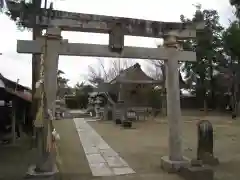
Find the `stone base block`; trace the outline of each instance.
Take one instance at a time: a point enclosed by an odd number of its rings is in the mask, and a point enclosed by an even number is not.
[[[26,174],[26,178],[30,179],[33,178],[33,179],[38,178],[45,178],[47,179],[48,177],[55,180],[59,179],[59,171],[56,164],[55,166],[54,164],[53,170],[50,172],[37,172],[35,171],[36,165],[31,165],[28,169],[28,170]]]
[[[190,160],[187,158],[185,157],[184,156],[182,161],[171,161],[168,156],[163,156],[161,159],[161,168],[166,171],[170,173],[175,173],[179,172],[180,168],[185,167],[189,167],[190,165]]]
[[[180,170],[179,175],[183,177],[184,179],[189,180],[213,180],[214,178],[214,172],[210,167],[202,166],[193,166],[189,167],[182,167]]]

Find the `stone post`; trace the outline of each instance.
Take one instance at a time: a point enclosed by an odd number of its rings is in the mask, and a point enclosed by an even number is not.
[[[46,162],[46,169],[50,172],[55,173],[56,165],[56,156],[54,147],[53,142],[52,134],[53,128],[51,120],[55,117],[55,106],[57,91],[57,78],[58,64],[59,52],[61,45],[62,39],[61,34],[61,30],[58,28],[49,28],[46,33],[47,43],[45,48],[45,52],[44,63],[43,62],[44,68],[44,85],[45,99],[46,97],[44,104],[44,125],[45,150],[47,155],[48,153],[48,159],[45,161],[48,161],[49,163]]]
[[[182,153],[182,124],[181,117],[180,100],[179,77],[178,69],[179,67],[178,63],[178,59],[176,59],[177,54],[176,53],[176,48],[178,48],[178,44],[177,41],[176,36],[172,35],[169,35],[165,40],[164,44],[166,48],[172,49],[172,51],[170,51],[169,58],[166,63],[166,78],[167,100],[167,115],[169,127],[169,156],[162,157],[162,161],[161,162],[162,168],[168,171],[169,172],[174,172],[178,171],[181,167],[187,165],[189,162],[184,159]]]
[[[95,116],[97,119],[100,118],[100,102],[101,104],[100,99],[97,95],[95,103],[95,108],[96,116]]]
[[[34,176],[50,176],[55,174],[58,172],[56,166],[56,154],[53,143],[53,139],[52,134],[53,128],[51,120],[55,117],[55,106],[57,87],[57,78],[58,62],[59,52],[61,45],[62,40],[61,35],[61,30],[57,28],[48,28],[45,37],[38,41],[44,41],[43,50],[43,89],[44,93],[43,100],[43,104],[42,131],[41,136],[43,146],[42,149],[42,153],[38,163],[36,167],[30,167],[27,174]]]

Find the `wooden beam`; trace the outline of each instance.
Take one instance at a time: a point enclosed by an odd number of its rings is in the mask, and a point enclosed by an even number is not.
[[[170,22],[152,21],[148,20],[118,17],[100,15],[88,14],[55,10],[50,13],[52,18],[50,22],[58,26],[63,30],[68,31],[76,31],[98,33],[109,33],[109,30],[114,26],[116,22],[122,23],[125,28],[123,33],[126,35],[136,36],[151,37],[160,38],[166,35],[171,31],[179,31],[179,38],[193,38],[196,36],[195,29],[204,29],[204,23],[200,22],[196,23],[188,22],[189,23],[174,22]],[[37,19],[37,23],[45,28],[50,24],[47,17],[49,9],[48,10],[42,8]],[[20,3],[15,3],[9,4],[8,2],[8,9],[17,13],[22,11]],[[28,27],[28,28],[32,28],[33,22],[32,24],[33,19],[31,14],[27,14],[23,21],[24,25]]]
[[[124,51],[120,54],[113,52],[109,51],[109,49],[107,45],[86,44],[78,43],[67,43],[63,45],[59,53],[59,55],[75,56],[83,56],[100,57],[104,57],[127,58],[141,59],[164,60],[168,60],[170,54],[175,53],[175,56],[178,61],[196,61],[196,54],[195,52],[187,51],[173,51],[173,49],[159,48],[153,48],[131,47],[124,47]],[[20,53],[41,53],[43,42],[37,41],[22,40],[18,40],[17,43],[17,52]]]

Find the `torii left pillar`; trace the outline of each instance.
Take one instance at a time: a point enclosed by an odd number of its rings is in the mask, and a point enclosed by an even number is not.
[[[33,176],[53,176],[58,172],[56,164],[56,150],[54,147],[52,133],[53,129],[51,120],[51,117],[55,117],[55,106],[57,87],[57,75],[58,65],[59,51],[61,47],[61,30],[57,28],[48,28],[45,37],[39,39],[39,44],[45,44],[42,47],[43,59],[43,64],[44,72],[43,79],[44,88],[43,88],[45,96],[44,105],[44,116],[42,120],[42,137],[40,137],[42,141],[42,147],[37,147],[40,148],[41,154],[38,161],[36,166],[31,166],[27,174]]]

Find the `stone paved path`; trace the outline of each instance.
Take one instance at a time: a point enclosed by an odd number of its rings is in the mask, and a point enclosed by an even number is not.
[[[133,169],[131,169],[127,163],[118,155],[118,153],[113,150],[101,137],[87,122],[88,121],[82,118],[75,118],[74,120],[78,133],[81,142],[87,158],[89,165],[90,168],[92,172],[93,176],[111,176],[118,175],[131,174],[135,173]]]

